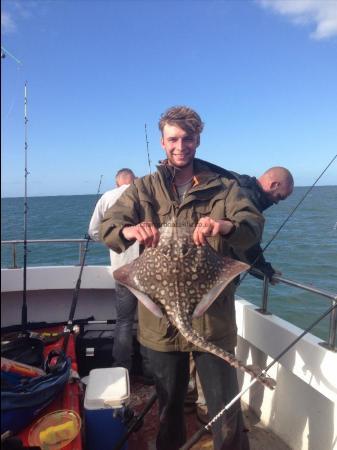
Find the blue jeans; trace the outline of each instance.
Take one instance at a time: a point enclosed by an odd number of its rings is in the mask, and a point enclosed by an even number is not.
[[[115,287],[116,295],[116,324],[113,348],[114,367],[125,367],[130,371],[132,364],[133,342],[133,332],[132,332],[135,314],[137,306],[137,298],[125,287],[117,283]]]
[[[184,401],[187,391],[189,380],[189,352],[159,352],[142,346],[143,363],[152,371],[155,381],[159,404],[160,423],[156,443],[157,450],[178,450],[186,441],[186,429],[184,417]],[[205,352],[193,352],[193,356],[200,379],[208,408],[209,416],[214,417],[238,393],[238,386],[236,370],[223,360],[216,356]],[[249,450],[249,444],[247,435],[244,431],[243,419],[239,401],[212,426],[214,450]]]

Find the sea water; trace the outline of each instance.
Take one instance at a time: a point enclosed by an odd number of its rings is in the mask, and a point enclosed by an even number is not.
[[[323,186],[313,188],[265,251],[265,258],[286,278],[336,293],[337,289],[337,186]],[[73,239],[85,238],[89,222],[97,199],[96,195],[33,197],[28,199],[27,226],[27,239]],[[281,284],[270,286],[268,310],[303,328],[307,327],[326,310],[330,307],[331,301],[321,296]],[[51,244],[32,244],[28,246],[27,262],[29,266],[52,265],[75,265],[79,263],[79,245],[74,243]],[[266,220],[262,246],[267,244],[281,225],[308,191],[307,187],[296,187],[290,197],[265,211]],[[24,198],[3,198],[2,203],[2,240],[23,240]],[[237,292],[240,296],[257,305],[261,305],[262,282],[249,275],[245,277]],[[109,264],[109,256],[106,247],[99,243],[90,243],[85,264],[96,265]],[[2,245],[1,267],[11,267],[11,248],[7,245]],[[327,317],[312,332],[323,339],[327,339],[329,322]],[[22,267],[23,249],[21,244],[17,250],[17,265]]]

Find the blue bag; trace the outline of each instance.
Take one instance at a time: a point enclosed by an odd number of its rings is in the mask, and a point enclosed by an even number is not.
[[[47,406],[51,403],[64,387],[69,380],[71,365],[71,359],[64,356],[50,373],[34,378],[21,378],[18,384],[11,386],[7,383],[1,390],[1,434],[10,430],[12,434],[16,434],[33,421],[38,414]]]

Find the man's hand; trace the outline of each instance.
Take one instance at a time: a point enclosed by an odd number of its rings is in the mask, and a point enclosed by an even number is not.
[[[228,220],[214,220],[209,217],[202,217],[199,221],[193,233],[193,239],[196,245],[206,245],[206,237],[211,236],[215,236],[219,234],[224,235],[224,236],[228,234],[233,230],[234,226],[232,222]]]
[[[125,239],[130,241],[135,240],[146,247],[156,247],[159,241],[160,234],[157,228],[150,222],[143,222],[139,224],[134,226],[127,226],[122,229],[122,233]]]

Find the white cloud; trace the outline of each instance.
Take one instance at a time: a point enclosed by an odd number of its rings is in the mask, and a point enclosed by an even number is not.
[[[12,6],[14,12],[18,15],[24,19],[28,19],[32,17],[33,15],[31,10],[35,10],[37,6],[37,2],[32,1],[30,0],[30,1],[26,3],[22,2],[22,0],[18,1],[11,0],[11,8]]]
[[[39,3],[36,1],[30,0],[26,2],[22,0],[11,0],[6,2],[6,10],[1,10],[1,32],[5,34],[11,33],[19,31],[22,20],[28,20],[32,18],[34,14],[39,9]],[[43,6],[47,3],[47,0],[44,0]]]
[[[258,0],[256,1],[265,8],[269,8],[282,15],[289,17],[293,23],[301,25],[306,24],[314,24],[315,30],[311,33],[311,37],[318,40],[332,37],[337,35],[337,0]]]
[[[11,16],[8,12],[2,11],[1,12],[1,29],[4,34],[11,33],[15,32],[17,28],[16,25]]]

